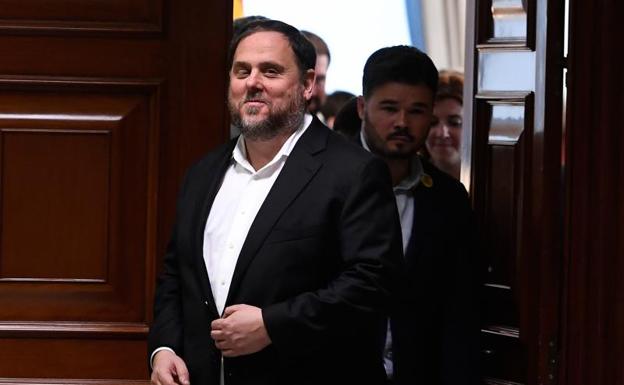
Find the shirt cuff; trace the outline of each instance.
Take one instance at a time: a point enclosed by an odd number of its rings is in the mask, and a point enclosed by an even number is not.
[[[150,368],[153,369],[153,360],[156,354],[161,351],[166,350],[172,352],[174,355],[175,353],[172,348],[166,347],[160,347],[156,349],[155,349],[153,353],[151,354],[150,359]]]

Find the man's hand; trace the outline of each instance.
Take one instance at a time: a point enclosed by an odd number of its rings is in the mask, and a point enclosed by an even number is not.
[[[250,354],[257,352],[268,346],[271,342],[264,325],[261,309],[250,305],[239,304],[231,306],[225,309],[223,317],[212,322],[211,327],[211,337],[215,340],[216,346],[222,353],[226,357],[232,357]]]
[[[188,370],[183,360],[174,353],[167,350],[161,350],[153,357],[153,369],[151,377],[151,385],[190,385]]]

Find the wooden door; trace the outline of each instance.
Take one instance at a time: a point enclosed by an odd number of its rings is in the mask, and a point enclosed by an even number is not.
[[[561,371],[562,385],[624,385],[624,281],[621,276],[624,269],[624,139],[621,115],[624,110],[624,74],[618,54],[624,49],[624,22],[624,3],[616,0],[593,2],[570,0],[570,29],[568,83],[569,89],[565,146],[567,199],[566,206],[565,269],[566,273],[563,333],[563,353]]]
[[[482,336],[484,382],[488,384],[555,384],[558,352],[559,288],[561,283],[562,195],[563,191],[561,154],[562,128],[562,53],[564,2],[540,0],[474,0],[468,2],[466,74],[468,79],[465,90],[465,113],[468,127],[464,130],[462,180],[470,190],[482,235],[482,249],[486,263]]]
[[[155,278],[172,223],[176,191],[184,169],[203,152],[228,138],[224,100],[226,84],[226,48],[231,26],[231,1],[175,0],[0,0],[0,383],[71,383],[88,381],[105,384],[130,383],[147,379],[146,335],[150,321]]]

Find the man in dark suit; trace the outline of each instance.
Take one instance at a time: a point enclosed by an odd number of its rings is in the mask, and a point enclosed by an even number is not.
[[[154,323],[148,336],[153,385],[192,384],[271,384],[382,384],[385,379],[382,363],[383,322],[402,262],[400,227],[387,169],[383,162],[344,139],[304,112],[314,83],[315,52],[311,44],[294,28],[279,21],[267,20],[252,23],[232,41],[229,58],[231,66],[228,99],[233,124],[239,126],[243,135],[207,155],[188,171],[178,199],[176,222],[164,261],[164,271],[157,286]]]
[[[364,68],[363,81],[363,96],[358,97],[357,105],[362,128],[356,139],[362,146],[383,158],[390,169],[395,196],[400,216],[406,265],[407,284],[400,297],[400,303],[393,312],[389,323],[384,360],[390,384],[458,385],[478,383],[478,303],[475,298],[479,283],[474,272],[478,266],[472,251],[475,240],[471,209],[466,191],[460,183],[419,157],[417,153],[424,145],[432,120],[433,103],[438,81],[437,69],[429,57],[414,47],[396,46],[381,49],[371,55]]]

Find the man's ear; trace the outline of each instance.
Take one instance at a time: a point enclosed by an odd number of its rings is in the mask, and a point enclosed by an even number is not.
[[[304,97],[306,101],[310,99],[312,95],[314,87],[315,81],[315,76],[316,78],[315,71],[312,69],[308,69],[304,75],[303,77],[304,93]]]
[[[365,101],[364,97],[360,95],[360,96],[357,97],[357,108],[358,114],[360,118],[363,122],[365,114]]]

